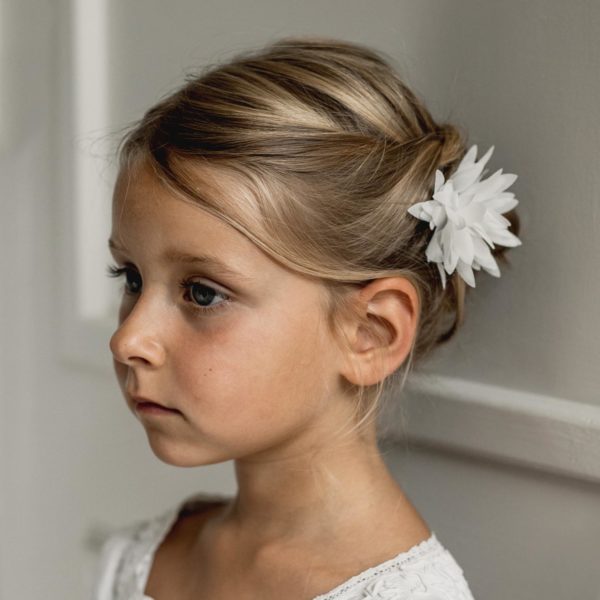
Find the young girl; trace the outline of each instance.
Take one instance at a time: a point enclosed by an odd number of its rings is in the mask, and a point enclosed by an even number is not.
[[[123,140],[113,202],[113,224],[109,244],[115,260],[109,274],[124,277],[118,328],[110,340],[116,374],[128,407],[143,426],[155,456],[171,465],[189,467],[234,460],[238,489],[234,497],[198,493],[153,519],[140,521],[113,534],[103,546],[95,589],[95,600],[247,600],[473,599],[462,570],[387,470],[377,445],[376,418],[384,394],[398,395],[409,369],[452,335],[462,320],[466,285],[474,287],[473,269],[500,275],[494,257],[519,242],[514,195],[505,191],[517,176],[498,173],[482,181],[482,171],[492,149],[478,162],[455,126],[437,123],[379,52],[344,41],[298,38],[281,40],[189,78],[185,85],[150,109]]]

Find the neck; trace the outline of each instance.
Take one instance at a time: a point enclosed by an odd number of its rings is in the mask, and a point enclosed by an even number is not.
[[[237,531],[240,536],[266,543],[271,541],[297,539],[314,540],[356,527],[358,523],[372,523],[374,517],[390,509],[395,511],[404,499],[401,490],[391,476],[379,452],[373,423],[367,432],[357,432],[342,439],[336,439],[322,433],[317,432],[266,456],[239,459],[235,461],[235,471],[239,490],[227,514],[227,520]]]

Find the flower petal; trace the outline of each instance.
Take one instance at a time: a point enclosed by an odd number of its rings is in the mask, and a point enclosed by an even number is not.
[[[465,218],[461,215],[459,211],[449,208],[446,212],[447,217],[453,224],[457,229],[461,229],[466,226],[466,222]]]
[[[444,267],[450,275],[455,270],[459,257],[458,253],[457,253],[453,242],[454,232],[452,225],[450,223],[441,230],[440,239],[440,244],[442,248],[443,256],[444,260],[443,261]]]
[[[447,279],[446,277],[446,273],[444,269],[440,263],[437,264],[437,265],[440,276],[442,281],[442,285],[445,290],[446,287],[446,283]]]
[[[484,222],[487,207],[483,204],[474,200],[473,200],[461,211],[467,223],[470,224],[480,223]]]
[[[459,164],[459,169],[464,165],[474,164],[478,150],[478,146],[476,145],[472,145],[464,156]]]
[[[515,235],[511,232],[507,230],[503,230],[494,232],[493,238],[496,243],[508,247],[516,247],[522,245],[522,241]]]
[[[474,275],[472,270],[470,266],[461,261],[459,261],[457,265],[457,270],[460,275],[466,282],[466,283],[472,287],[476,287],[475,284]]]
[[[434,193],[438,191],[442,186],[445,182],[445,179],[443,174],[440,170],[436,170],[435,177]]]
[[[475,236],[479,236],[483,240],[489,244],[493,249],[494,243],[485,228],[481,223],[471,223],[470,226],[471,230]]]
[[[438,263],[443,261],[443,254],[441,246],[439,240],[440,235],[437,230],[432,237],[430,241],[426,250],[426,256],[429,262],[438,262]]]
[[[466,228],[454,231],[453,238],[453,245],[460,260],[470,265],[474,257],[474,247],[471,232]]]
[[[487,211],[484,218],[483,222],[488,231],[492,231],[498,229],[502,230],[505,229],[511,225],[511,222],[505,217],[498,213],[491,211]]]
[[[453,182],[456,190],[461,193],[474,184],[480,177],[484,167],[493,153],[493,145],[487,152],[478,162],[473,162],[477,149],[476,145],[470,149],[461,162],[457,170],[450,178]]]
[[[518,205],[519,201],[517,200],[512,192],[505,192],[498,195],[488,199],[484,201],[487,208],[495,211],[502,214],[511,210]]]
[[[412,205],[407,209],[407,212],[419,219],[427,221],[431,221],[431,212],[432,214],[431,206],[435,204],[433,201],[426,201],[424,202],[419,202]]]
[[[435,203],[432,208],[432,215],[431,220],[434,225],[439,228],[444,226],[447,221],[447,213],[445,208],[442,204]]]
[[[498,266],[488,246],[482,240],[474,240],[475,252],[475,258],[478,264],[488,272],[499,277],[499,271]]]
[[[440,205],[447,206],[452,206],[455,199],[455,193],[454,187],[451,181],[447,181],[433,196],[434,201],[438,202]]]
[[[480,181],[473,185],[470,191],[477,195],[480,201],[484,201],[493,196],[495,196],[507,189],[516,180],[517,176],[513,174],[503,174],[501,168],[487,179]]]

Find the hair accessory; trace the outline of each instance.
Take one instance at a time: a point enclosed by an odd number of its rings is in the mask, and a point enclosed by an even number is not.
[[[409,214],[430,223],[430,229],[436,229],[426,250],[427,262],[436,262],[444,289],[446,285],[446,273],[451,274],[456,270],[469,286],[475,287],[473,270],[482,268],[495,277],[500,277],[499,268],[490,250],[496,244],[511,247],[522,245],[520,239],[508,230],[511,221],[501,215],[516,206],[518,202],[513,193],[504,191],[518,178],[516,174],[502,174],[502,168],[486,179],[481,180],[483,169],[494,149],[493,145],[480,160],[476,162],[477,146],[473,145],[465,155],[454,173],[446,180],[440,170],[436,170],[433,198],[423,202],[416,203],[408,208]]]

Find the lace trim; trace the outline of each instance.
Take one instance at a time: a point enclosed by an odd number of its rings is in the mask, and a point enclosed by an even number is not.
[[[431,536],[392,558],[372,567],[366,569],[327,592],[316,597],[312,600],[333,600],[359,584],[374,578],[382,574],[408,565],[422,558],[426,555],[430,555],[433,558],[436,554],[441,554],[444,550],[437,538],[435,532],[432,531]]]

